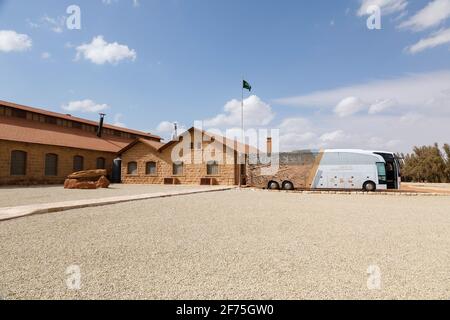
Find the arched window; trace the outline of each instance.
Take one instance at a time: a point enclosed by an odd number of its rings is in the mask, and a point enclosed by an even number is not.
[[[45,176],[57,176],[58,160],[58,156],[55,154],[46,154],[45,159]]]
[[[73,161],[73,168],[74,172],[83,171],[84,169],[84,158],[81,156],[74,156]]]
[[[10,174],[14,176],[22,176],[26,175],[27,159],[27,153],[23,151],[15,150],[11,152],[11,161]]]
[[[183,175],[183,162],[178,161],[173,163],[173,175],[175,176],[179,176]]]
[[[209,161],[207,164],[207,175],[218,175],[219,173],[219,166],[217,161]]]
[[[97,169],[106,169],[106,162],[105,158],[101,157],[100,157],[98,158],[97,159],[97,163],[96,165]]]
[[[152,162],[147,162],[146,165],[146,175],[157,175],[157,166],[156,162]]]
[[[132,175],[136,175],[138,174],[137,163],[138,162],[129,162],[127,168],[127,174]]]

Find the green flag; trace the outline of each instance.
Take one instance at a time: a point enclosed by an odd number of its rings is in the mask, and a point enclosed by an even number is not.
[[[248,82],[244,80],[243,83],[243,88],[249,90],[251,93],[252,88],[251,86]]]

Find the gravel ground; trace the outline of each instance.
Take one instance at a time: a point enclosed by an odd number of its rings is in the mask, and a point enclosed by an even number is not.
[[[120,196],[144,194],[151,193],[168,191],[176,189],[203,188],[199,186],[180,185],[176,186],[162,185],[135,185],[113,184],[108,189],[86,190],[69,190],[65,189],[61,186],[18,187],[0,187],[0,207],[22,206],[23,205],[49,203],[66,201],[92,199]]]
[[[402,189],[406,191],[427,192],[431,192],[446,193],[450,194],[450,184],[448,183],[402,183]]]
[[[450,197],[336,195],[302,194],[244,190],[212,193],[151,200],[28,217],[0,223],[0,296],[10,299],[82,298],[125,299],[355,299],[450,299]],[[79,265],[81,269],[81,290],[69,291],[66,285],[66,268],[71,265]],[[381,272],[381,289],[368,290],[368,266],[377,266]]]

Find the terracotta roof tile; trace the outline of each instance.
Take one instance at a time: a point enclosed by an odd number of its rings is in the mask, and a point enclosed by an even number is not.
[[[80,129],[68,128],[62,127],[55,125],[11,117],[0,116],[0,140],[16,141],[23,142],[50,145],[75,148],[102,151],[115,153],[129,144],[133,140],[108,135],[104,135],[102,138],[98,138],[95,133],[87,132]]]
[[[97,126],[98,124],[97,122],[93,121],[72,116],[71,115],[58,113],[32,107],[22,105],[0,100],[0,105],[18,109],[26,111],[54,117],[66,120],[74,121],[79,122],[85,124]],[[161,140],[161,137],[148,133],[126,128],[115,126],[108,124],[104,124],[104,128],[116,130],[145,137],[155,138]]]

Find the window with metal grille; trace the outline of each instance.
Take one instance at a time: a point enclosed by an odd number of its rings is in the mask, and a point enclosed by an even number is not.
[[[146,165],[146,175],[156,175],[157,173],[157,167],[156,162],[147,162]]]
[[[218,175],[219,173],[219,166],[217,161],[211,161],[207,163],[207,175]]]
[[[51,124],[55,124],[56,126],[57,122],[57,119],[53,117],[46,117],[45,120],[46,123]]]
[[[106,169],[106,162],[105,158],[101,157],[99,157],[96,162],[98,163],[96,165],[97,169]]]
[[[183,167],[183,162],[177,162],[173,163],[173,175],[177,176],[182,175],[183,175],[183,171],[184,171],[183,169],[184,165]]]
[[[85,170],[84,169],[84,158],[81,156],[75,156],[73,159],[73,170],[76,172]]]
[[[138,173],[137,162],[129,162],[127,168],[127,174],[132,175],[137,175]]]
[[[59,157],[55,154],[46,154],[45,159],[45,176],[57,176],[58,158]]]
[[[27,153],[23,151],[16,150],[11,152],[11,161],[10,174],[14,176],[19,176],[26,175],[27,159]]]
[[[26,111],[18,109],[12,109],[12,115],[13,117],[22,118],[26,118]]]

